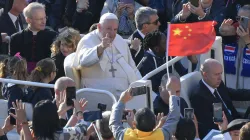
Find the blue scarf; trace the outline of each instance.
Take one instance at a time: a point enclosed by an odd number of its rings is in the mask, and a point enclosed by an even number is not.
[[[233,44],[228,44],[224,46],[224,59],[225,73],[230,74],[236,74],[236,70],[235,63],[236,58],[238,49],[238,45],[235,43],[231,43]]]
[[[235,43],[231,43],[233,44],[229,44],[225,45],[224,50],[224,59],[225,73],[230,74],[236,75],[236,69],[235,64],[237,56],[238,49],[238,45]],[[246,46],[243,51],[242,67],[241,76],[246,77],[250,77],[250,48],[249,50]]]
[[[244,49],[243,56],[243,63],[242,61],[243,65],[243,68],[241,74],[241,76],[248,77],[250,77],[250,48],[249,50],[246,46]]]

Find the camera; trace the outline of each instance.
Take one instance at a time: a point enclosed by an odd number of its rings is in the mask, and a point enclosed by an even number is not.
[[[100,109],[101,113],[102,112],[106,111],[107,105],[105,104],[98,103],[98,104],[97,108]]]

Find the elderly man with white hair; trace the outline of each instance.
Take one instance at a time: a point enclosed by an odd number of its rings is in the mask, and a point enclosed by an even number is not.
[[[90,88],[100,89],[109,91],[119,98],[120,93],[128,88],[129,84],[139,79],[141,76],[133,60],[128,46],[121,36],[117,34],[118,24],[118,19],[115,14],[110,13],[106,13],[101,17],[96,30],[84,36],[80,41],[77,48],[78,55],[76,60],[77,64],[76,65],[81,67],[81,73],[82,83],[85,87]]]
[[[34,2],[32,3],[31,3],[25,8],[23,12],[27,23],[28,23],[28,27],[25,29],[11,36],[10,51],[10,53],[12,56],[19,52],[20,52],[20,55],[26,59],[28,64],[28,71],[31,72],[35,67],[37,62],[43,59],[51,56],[51,53],[50,48],[53,41],[57,34],[56,32],[49,30],[45,29],[47,19],[45,11],[45,6],[39,3],[35,2]]]

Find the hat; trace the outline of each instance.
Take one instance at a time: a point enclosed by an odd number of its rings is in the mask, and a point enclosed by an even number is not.
[[[228,125],[226,130],[222,131],[222,133],[230,132],[231,131],[236,130],[240,130],[242,127],[244,125],[249,122],[250,122],[250,120],[248,119],[236,119],[232,121],[231,121]]]
[[[104,23],[105,20],[114,19],[114,20],[118,20],[117,16],[115,14],[111,13],[106,13],[102,15],[100,19],[99,23]]]

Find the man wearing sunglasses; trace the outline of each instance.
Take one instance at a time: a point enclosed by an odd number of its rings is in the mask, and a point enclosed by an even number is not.
[[[250,5],[245,5],[239,9],[238,14],[235,19],[237,20],[235,22],[231,19],[225,19],[222,24],[220,28],[220,33],[223,37],[224,48],[224,64],[226,76],[226,83],[228,87],[234,88],[238,88],[249,89],[248,83],[250,82],[250,59],[249,55],[250,43],[250,36],[249,32],[250,26]],[[229,36],[230,40],[229,38],[224,38]]]
[[[161,24],[160,24],[158,15],[156,10],[149,7],[142,7],[138,9],[135,14],[135,20],[137,29],[129,38],[131,41],[137,38],[142,42],[146,34],[154,31],[158,29]],[[134,60],[137,66],[142,59],[144,55],[144,50],[142,45],[136,49],[131,49],[131,53]]]

